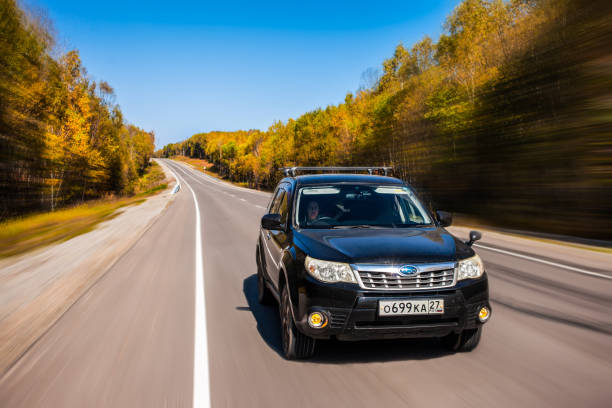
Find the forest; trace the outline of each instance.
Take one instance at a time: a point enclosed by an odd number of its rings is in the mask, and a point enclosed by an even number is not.
[[[165,158],[180,155],[208,160],[222,177],[257,188],[271,189],[282,176],[279,168],[292,165],[393,165],[395,176],[412,184],[433,208],[455,211],[498,226],[599,239],[612,239],[612,47],[612,2],[605,0],[463,0],[446,19],[442,35],[436,39],[426,37],[410,46],[400,43],[378,71],[368,70],[364,76],[368,82],[355,92],[346,94],[344,103],[317,108],[298,117],[274,123],[267,130],[215,131],[197,134],[184,141],[162,147],[156,154]]]
[[[0,221],[33,212],[51,211],[64,206],[106,196],[131,194],[138,179],[148,166],[154,151],[154,134],[127,123],[115,101],[114,89],[104,81],[95,82],[90,79],[76,49],[56,57],[54,41],[46,21],[23,10],[15,0],[0,0],[0,116]]]

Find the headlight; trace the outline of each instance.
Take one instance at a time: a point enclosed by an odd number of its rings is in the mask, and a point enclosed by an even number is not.
[[[459,261],[457,268],[457,280],[472,279],[481,277],[484,271],[484,266],[481,259],[478,255],[474,255],[476,256]]]
[[[306,269],[310,275],[319,280],[328,283],[342,282],[357,283],[353,272],[351,268],[348,264],[342,263],[332,262],[315,259],[307,256],[305,262]]]

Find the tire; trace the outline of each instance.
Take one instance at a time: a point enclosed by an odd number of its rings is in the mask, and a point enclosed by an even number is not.
[[[258,302],[263,305],[272,305],[275,300],[271,292],[267,286],[265,282],[262,270],[260,264],[259,259],[256,260],[257,266],[257,271],[258,293]]]
[[[481,325],[481,327],[474,329],[465,330],[460,333],[453,333],[443,338],[443,342],[448,349],[452,351],[467,352],[474,350],[479,344],[483,329]]]
[[[305,359],[310,357],[314,354],[315,348],[315,339],[307,336],[300,332],[295,325],[292,314],[287,287],[284,286],[281,296],[281,303],[279,308],[281,324],[281,333],[283,353],[284,357],[289,360],[300,359]]]

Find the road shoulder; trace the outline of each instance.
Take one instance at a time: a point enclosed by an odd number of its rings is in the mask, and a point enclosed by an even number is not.
[[[175,197],[172,193],[175,182],[171,182],[168,189],[138,205],[127,207],[116,217],[100,224],[92,231],[61,243],[32,252],[0,261],[0,376],[4,375],[13,364],[126,252],[130,249],[158,218]],[[174,178],[161,162],[168,179]]]

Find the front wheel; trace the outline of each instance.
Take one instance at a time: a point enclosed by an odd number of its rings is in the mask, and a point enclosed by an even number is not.
[[[279,307],[281,324],[283,353],[285,357],[290,360],[297,359],[303,359],[311,357],[314,353],[315,347],[315,339],[307,336],[300,332],[295,325],[291,309],[288,290],[286,286],[282,290],[280,309]]]
[[[443,338],[443,342],[448,349],[452,351],[468,352],[474,350],[478,345],[481,338],[483,327],[481,326],[476,329],[463,330],[462,332],[458,333],[453,333]]]

